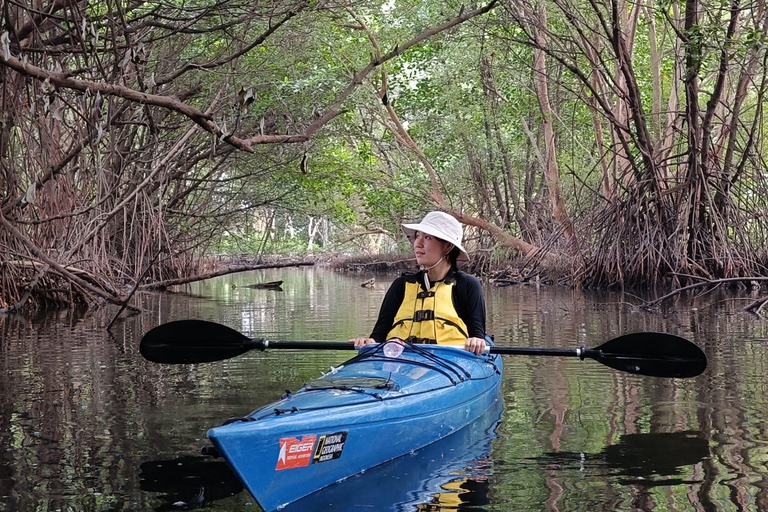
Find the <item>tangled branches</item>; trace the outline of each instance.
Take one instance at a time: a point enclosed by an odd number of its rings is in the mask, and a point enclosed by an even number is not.
[[[437,23],[350,71],[347,63],[334,69],[336,76],[313,83],[294,66],[297,51],[309,62],[314,52],[326,52],[331,36],[346,41],[344,18],[334,13],[345,8],[334,3],[287,0],[271,2],[242,2],[235,0],[197,4],[53,0],[41,6],[5,3],[0,28],[0,184],[0,218],[3,228],[0,232],[0,308],[104,302],[124,305],[142,281],[164,281],[196,272],[199,258],[229,226],[247,223],[245,213],[283,196],[287,187],[269,178],[289,168],[306,172],[307,145],[293,146],[284,144],[307,143],[316,132],[342,112],[342,105],[374,69],[432,36],[491,10],[496,1]],[[322,37],[315,34],[318,27],[327,30]]]

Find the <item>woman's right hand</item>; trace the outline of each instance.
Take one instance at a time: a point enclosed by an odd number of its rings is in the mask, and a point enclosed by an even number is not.
[[[364,346],[364,345],[375,344],[376,342],[373,338],[367,337],[360,337],[358,338],[351,339],[347,340],[351,343],[354,343],[355,348],[358,349]]]

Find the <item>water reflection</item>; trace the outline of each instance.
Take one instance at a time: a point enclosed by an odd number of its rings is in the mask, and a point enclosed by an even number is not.
[[[710,456],[708,441],[701,438],[699,432],[679,432],[675,433],[645,434],[629,434],[621,436],[619,444],[606,446],[601,456],[614,477],[621,477],[618,482],[624,485],[638,484],[648,487],[663,485],[674,485],[682,483],[698,483],[702,480],[686,480],[668,477],[683,474],[683,468],[693,469],[692,467]],[[661,479],[656,477],[667,477]]]
[[[658,486],[670,486],[685,484],[701,483],[701,479],[675,477],[681,475],[692,475],[694,466],[710,457],[709,444],[698,432],[675,432],[673,433],[642,433],[621,435],[618,443],[606,446],[601,452],[597,454],[568,452],[547,453],[541,456],[528,459],[543,469],[556,471],[575,470],[585,472],[597,472],[611,478],[615,478],[620,485],[637,485],[648,488]]]
[[[139,477],[141,490],[149,492],[162,494],[161,503],[153,509],[158,512],[174,510],[190,510],[204,507],[217,500],[233,496],[243,491],[244,487],[226,463],[222,460],[214,461],[207,457],[197,457],[188,456],[170,460],[152,460],[141,463]]]
[[[491,501],[488,496],[490,488],[490,479],[481,475],[449,482],[441,486],[442,491],[434,494],[428,502],[417,504],[415,510],[426,512],[462,510],[469,510],[482,512],[490,510],[483,505],[492,505]]]
[[[590,362],[550,357],[506,357],[502,420],[488,450],[462,468],[423,488],[420,475],[410,495],[389,495],[373,511],[392,503],[443,511],[473,505],[491,510],[539,511],[544,510],[719,510],[768,510],[768,386],[768,321],[742,312],[741,307],[755,297],[719,291],[701,296],[682,296],[654,311],[638,308],[636,297],[617,293],[587,293],[566,289],[528,286],[497,289],[487,285],[488,325],[498,344],[540,347],[593,347],[624,333],[658,330],[684,336],[702,347],[710,362],[704,375],[680,381],[626,375]],[[140,294],[136,298],[149,313],[119,320],[107,334],[105,330],[115,312],[110,308],[92,313],[64,311],[27,317],[0,317],[0,511],[54,511],[153,510],[182,501],[216,512],[258,509],[246,491],[222,497],[190,488],[146,477],[148,461],[174,461],[203,447],[207,429],[274,400],[348,358],[348,353],[309,351],[253,351],[227,361],[196,365],[154,365],[143,360],[137,349],[143,333],[167,321],[195,318],[222,323],[250,336],[281,340],[344,340],[370,331],[391,277],[379,277],[374,290],[358,286],[373,275],[345,275],[317,269],[282,269],[222,277],[183,288],[182,293]],[[251,289],[246,284],[283,280],[283,292]],[[362,478],[349,484],[360,486],[360,493],[386,490]]]

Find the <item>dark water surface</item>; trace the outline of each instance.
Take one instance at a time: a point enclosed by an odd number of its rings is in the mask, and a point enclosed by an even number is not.
[[[744,291],[740,298],[719,293],[673,301],[654,313],[634,306],[640,301],[631,295],[583,293],[567,289],[529,286],[498,288],[486,285],[489,330],[501,345],[545,347],[593,347],[622,334],[638,331],[662,331],[684,336],[702,347],[710,360],[708,370],[699,377],[678,381],[619,373],[592,361],[551,357],[505,356],[504,408],[494,436],[475,428],[441,444],[352,478],[316,502],[303,502],[303,510],[327,510],[333,502],[338,510],[663,511],[768,511],[768,362],[767,321],[739,311],[752,297]],[[358,286],[371,275],[346,275],[319,269],[281,269],[224,277],[184,288],[184,293],[148,294],[140,297],[148,313],[123,320],[106,332],[113,310],[81,316],[66,311],[33,318],[0,317],[0,511],[212,510],[227,511],[260,509],[222,462],[201,456],[207,429],[273,400],[349,357],[351,353],[312,351],[250,352],[234,359],[207,364],[175,366],[152,364],[142,359],[138,349],[142,334],[162,322],[193,318],[216,321],[250,335],[278,340],[341,340],[369,333],[390,278],[378,276],[375,290]],[[247,284],[283,279],[283,291],[253,290]]]

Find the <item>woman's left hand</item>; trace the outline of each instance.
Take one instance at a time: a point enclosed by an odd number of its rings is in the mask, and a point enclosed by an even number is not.
[[[467,339],[464,349],[478,355],[482,354],[486,349],[486,340],[482,338],[472,337]]]

